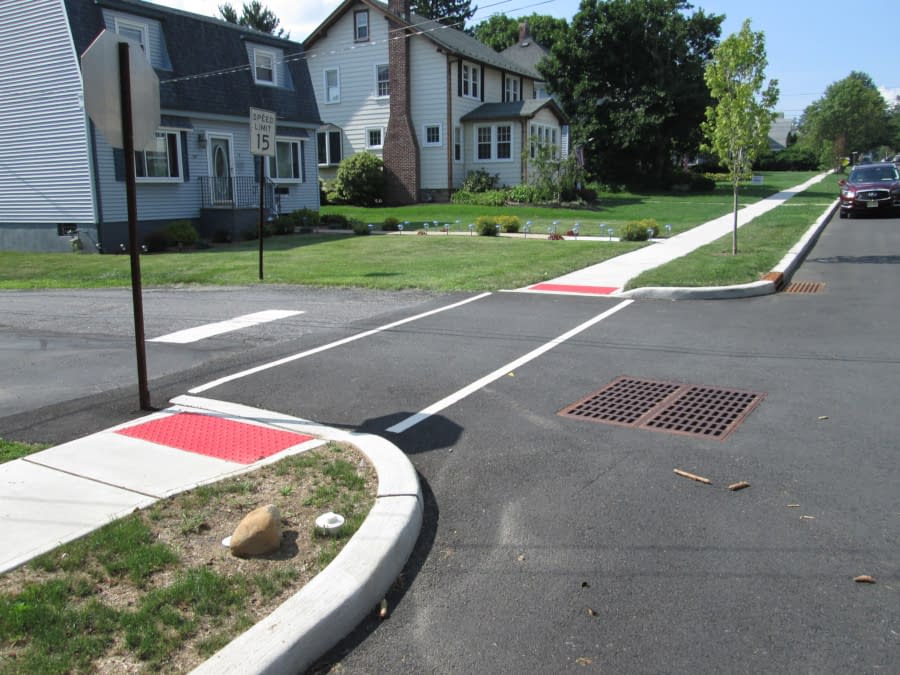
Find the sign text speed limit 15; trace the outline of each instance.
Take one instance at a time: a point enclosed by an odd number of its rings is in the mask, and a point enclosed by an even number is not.
[[[275,155],[276,117],[274,112],[255,108],[250,108],[250,154],[274,157]]]

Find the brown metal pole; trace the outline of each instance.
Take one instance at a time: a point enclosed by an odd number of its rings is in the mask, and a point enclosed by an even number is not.
[[[122,119],[123,148],[125,159],[125,169],[129,241],[134,321],[140,410],[151,410],[147,375],[139,248],[137,237],[137,216],[133,126],[130,76],[129,45],[119,41],[118,46],[121,115]]]
[[[259,280],[264,280],[263,261],[263,239],[264,229],[263,225],[264,219],[264,196],[265,176],[264,172],[265,166],[265,156],[260,155],[259,160],[259,177],[260,181],[259,186]]]

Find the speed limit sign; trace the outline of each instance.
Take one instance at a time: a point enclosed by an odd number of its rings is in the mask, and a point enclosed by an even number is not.
[[[276,130],[276,117],[274,112],[250,107],[250,154],[272,157],[276,154],[275,142]]]

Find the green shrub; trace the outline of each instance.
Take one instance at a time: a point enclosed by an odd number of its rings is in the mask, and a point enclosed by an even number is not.
[[[521,222],[517,216],[501,215],[496,218],[496,224],[500,226],[500,230],[505,233],[516,233],[520,230]]]
[[[493,217],[487,216],[479,216],[474,223],[480,236],[496,236],[498,232],[497,227],[497,222]]]
[[[478,170],[469,172],[460,187],[462,191],[478,193],[495,190],[498,186],[499,182],[499,174],[492,175],[482,168]]]
[[[296,209],[290,214],[295,226],[304,229],[311,228],[315,228],[319,226],[321,221],[321,217],[319,212],[311,209],[304,209]]]
[[[326,214],[321,216],[320,220],[320,224],[330,229],[348,229],[350,226],[350,222],[348,218],[341,214]]]
[[[509,201],[524,203],[533,203],[536,199],[536,190],[534,186],[527,184],[520,184],[509,189],[507,193],[507,197]]]
[[[654,219],[645,219],[638,221],[633,221],[628,223],[623,227],[620,235],[620,239],[626,241],[647,241],[651,235],[647,233],[649,229],[654,237],[658,236],[659,231],[659,227]]]
[[[189,246],[195,244],[199,238],[196,228],[190,220],[178,220],[172,222],[167,225],[164,231],[170,246]]]
[[[350,221],[350,225],[352,232],[356,235],[369,235],[371,231],[368,224],[354,219]]]
[[[499,191],[499,190],[484,192],[472,192],[459,190],[453,193],[451,197],[451,202],[457,204],[487,206],[502,206],[506,203],[507,191]]]
[[[276,234],[290,234],[294,232],[295,228],[295,222],[291,214],[283,214],[276,217],[273,222],[273,226]]]
[[[382,231],[398,231],[400,222],[398,218],[392,217],[386,217],[383,221],[381,227]]]
[[[373,206],[382,202],[384,190],[383,160],[370,152],[359,152],[341,161],[339,165],[334,183],[334,194],[338,200],[357,206]]]

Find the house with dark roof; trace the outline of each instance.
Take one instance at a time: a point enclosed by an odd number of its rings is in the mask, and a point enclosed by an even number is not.
[[[323,124],[316,134],[320,176],[331,179],[341,159],[357,152],[371,152],[383,158],[386,177],[386,203],[398,204],[447,199],[471,171],[483,170],[499,177],[500,184],[516,185],[532,179],[539,146],[545,145],[558,154],[563,146],[567,118],[554,99],[539,96],[540,75],[529,62],[498,53],[462,31],[410,13],[410,0],[344,0],[304,41],[314,90]]]
[[[134,0],[0,0],[0,171],[0,249],[67,250],[75,243],[87,250],[117,251],[128,242],[124,152],[113,148],[86,115],[79,58],[104,29],[138,42],[159,80],[160,122],[152,142],[134,153],[140,238],[176,220],[191,219],[205,236],[237,236],[257,223],[260,197],[259,158],[250,153],[250,107],[276,112],[276,156],[264,162],[263,208],[270,214],[320,206],[314,134],[321,124],[301,44],[216,19]]]
[[[538,65],[544,58],[550,54],[550,50],[535,41],[531,35],[527,21],[523,20],[519,25],[518,41],[500,52],[502,56],[518,64],[528,67],[538,73]],[[546,81],[540,80],[534,82],[534,88],[535,98],[549,98],[549,94]]]

